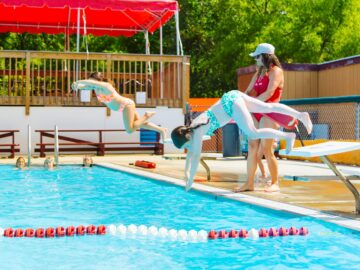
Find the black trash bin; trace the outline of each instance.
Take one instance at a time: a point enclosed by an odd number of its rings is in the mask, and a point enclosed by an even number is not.
[[[229,157],[240,156],[241,148],[240,150],[239,129],[236,123],[229,123],[223,127],[222,128],[222,141],[223,157]]]

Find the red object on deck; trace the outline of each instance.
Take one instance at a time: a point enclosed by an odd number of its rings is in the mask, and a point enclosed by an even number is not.
[[[156,168],[156,163],[142,160],[140,162],[139,160],[135,162],[135,166],[146,168]]]

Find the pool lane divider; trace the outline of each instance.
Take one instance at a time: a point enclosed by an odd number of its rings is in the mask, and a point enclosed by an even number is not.
[[[253,239],[282,236],[294,236],[298,235],[305,236],[309,234],[308,228],[304,227],[298,229],[294,227],[287,228],[281,227],[277,229],[273,227],[269,229],[261,228],[259,231],[253,228],[248,231],[244,229],[236,230],[233,229],[229,231],[223,230],[218,231],[214,230],[207,231],[203,230],[198,231],[194,230],[183,230],[168,229],[164,227],[158,228],[154,226],[148,227],[144,225],[137,226],[133,224],[126,226],[122,224],[118,226],[111,224],[107,226],[103,225],[96,226],[92,225],[85,226],[81,225],[76,227],[72,226],[69,226],[65,228],[61,226],[55,228],[51,227],[45,228],[29,228],[25,229],[17,228],[18,229],[8,228],[4,229],[0,228],[0,236],[11,238],[27,237],[30,238],[43,238],[68,237],[90,235],[103,235],[107,234],[114,235],[118,235],[123,237],[128,236],[133,237],[137,235],[149,237],[155,237],[165,239],[195,242],[203,242],[209,240],[232,238],[246,238]]]

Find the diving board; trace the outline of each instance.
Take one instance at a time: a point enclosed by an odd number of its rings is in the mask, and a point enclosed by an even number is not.
[[[287,154],[285,153],[285,149],[279,151],[280,156],[281,155],[295,156],[304,157],[316,157],[341,153],[357,150],[360,150],[360,143],[352,142],[348,142],[328,141],[330,142],[326,142],[312,145],[303,147],[295,148],[289,153]]]
[[[331,141],[327,142],[292,149],[290,153],[286,154],[286,150],[284,149],[279,151],[280,155],[288,156],[309,157],[319,157],[334,173],[339,179],[343,181],[347,188],[353,193],[355,200],[355,205],[356,213],[360,215],[360,197],[359,192],[354,185],[350,182],[350,178],[345,176],[328,157],[329,155],[343,153],[353,151],[360,150],[360,143],[354,142],[346,142]]]

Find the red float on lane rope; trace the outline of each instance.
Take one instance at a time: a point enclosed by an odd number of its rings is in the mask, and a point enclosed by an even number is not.
[[[31,228],[27,228],[25,231],[25,237],[34,237],[35,235],[35,231]]]
[[[17,228],[14,232],[14,237],[23,237],[24,236],[24,232],[20,227],[18,230]]]
[[[55,232],[57,237],[61,237],[65,236],[65,229],[62,227],[60,226],[56,228]]]
[[[55,236],[55,229],[51,227],[50,227],[46,229],[45,232],[45,237],[50,238],[56,237]]]
[[[89,235],[94,235],[96,232],[96,227],[93,225],[89,225],[86,229],[86,233]]]
[[[43,238],[45,236],[45,232],[43,228],[39,228],[35,230],[35,237],[39,238]]]
[[[99,235],[102,235],[106,234],[106,229],[105,225],[99,225],[97,229],[97,232],[95,232]]]
[[[14,232],[12,228],[8,228],[4,230],[4,236],[7,237],[13,237],[14,236]]]
[[[74,226],[70,226],[66,228],[66,236],[74,236],[75,232],[75,227]]]
[[[79,225],[76,229],[76,234],[79,235],[84,235],[86,231],[86,230],[85,226],[81,225]]]

